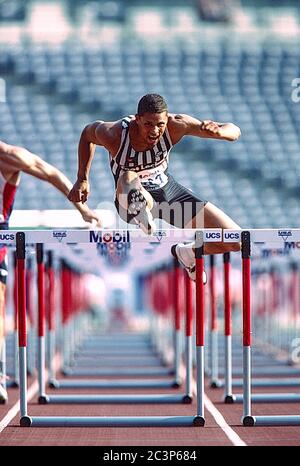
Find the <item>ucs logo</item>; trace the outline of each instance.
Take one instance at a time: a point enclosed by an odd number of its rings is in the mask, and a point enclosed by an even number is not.
[[[205,233],[205,239],[221,239],[221,233],[219,232],[209,232]]]
[[[5,240],[14,240],[15,238],[14,234],[1,234],[0,232],[0,240],[4,241]]]
[[[224,239],[233,240],[239,240],[240,236],[241,235],[237,232],[235,233],[225,232],[224,235]]]

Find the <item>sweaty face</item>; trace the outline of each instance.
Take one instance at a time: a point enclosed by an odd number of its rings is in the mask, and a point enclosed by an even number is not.
[[[139,129],[140,135],[145,142],[146,142],[148,146],[152,147],[157,144],[164,132],[168,121],[168,115],[166,111],[162,113],[146,113],[140,116],[137,114],[136,119]]]

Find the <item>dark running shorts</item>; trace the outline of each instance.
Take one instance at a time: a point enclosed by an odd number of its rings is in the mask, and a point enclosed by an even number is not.
[[[148,191],[152,196],[155,202],[153,209],[151,211],[153,218],[157,218],[165,220],[168,223],[178,228],[184,228],[187,223],[189,222],[203,209],[207,202],[206,200],[202,200],[189,189],[176,182],[174,178],[170,175],[168,175],[168,181],[166,185],[158,189]],[[119,203],[117,199],[115,201],[115,205],[120,216],[126,223],[131,223],[134,216],[128,213]]]

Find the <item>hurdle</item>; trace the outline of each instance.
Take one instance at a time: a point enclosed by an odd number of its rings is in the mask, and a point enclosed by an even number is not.
[[[64,395],[50,395],[45,392],[45,388],[44,377],[41,377],[39,385],[40,389],[39,404],[66,404],[70,403],[85,404],[104,404],[102,403],[119,404],[125,403],[132,404],[179,403],[183,403],[187,404],[192,402],[192,371],[191,348],[192,316],[192,293],[191,282],[188,277],[185,281],[186,291],[186,312],[187,316],[186,321],[186,343],[187,349],[186,358],[187,362],[186,379],[186,391],[184,394],[168,395],[163,394],[145,395],[89,395],[72,394]],[[180,366],[180,352],[179,337],[178,332],[180,332],[181,326],[181,313],[179,307],[179,264],[177,260],[174,269],[174,288],[175,326],[176,330],[175,337],[177,341],[176,347],[179,347],[178,355],[175,351],[175,359]],[[38,269],[38,284],[40,285],[39,292],[38,310],[41,333],[43,333],[44,326],[44,294],[43,290],[44,286],[44,268],[41,266],[43,262],[42,245],[38,243],[37,247],[39,252],[37,255],[37,261],[40,266]],[[39,352],[39,367],[43,374],[45,371],[44,357],[43,352]],[[180,377],[179,372],[177,377]]]
[[[147,388],[178,388],[181,386],[180,371],[180,361],[178,356],[181,352],[178,348],[180,341],[177,337],[175,340],[174,363],[174,369],[164,368],[155,369],[148,368],[148,370],[140,369],[135,371],[118,367],[118,371],[110,369],[102,369],[101,372],[98,368],[91,370],[77,368],[76,375],[79,373],[86,376],[93,375],[109,375],[113,376],[132,375],[144,376],[171,375],[176,376],[171,380],[161,380],[157,379],[151,380],[147,379],[141,380],[119,379],[109,380],[89,380],[84,379],[58,380],[53,377],[50,379],[49,386],[52,388],[71,388],[75,389],[88,388],[102,388],[115,389],[122,388],[129,389],[136,388],[140,389]],[[174,290],[172,304],[175,315],[174,319],[180,327],[180,318],[178,298]],[[174,276],[175,282],[175,290],[178,289],[176,280],[178,280],[178,274],[174,273],[172,268],[163,266],[163,270],[167,274],[166,279],[171,283],[172,276]],[[141,354],[140,349],[136,346],[129,348],[127,341],[126,346],[126,355],[132,357],[132,354]],[[105,342],[104,350],[109,351],[115,346],[110,342]],[[66,375],[74,375],[74,370],[66,368],[62,371]],[[90,340],[88,343],[88,348],[92,348],[96,346],[96,341]],[[181,402],[180,397],[170,397],[170,402]],[[153,278],[153,272],[148,275],[148,281]],[[151,349],[150,340],[147,343],[147,348]],[[184,400],[188,400],[188,397],[181,397]],[[102,353],[103,349],[97,344]]]
[[[274,402],[292,402],[299,401],[299,394],[256,394],[255,396],[251,394],[251,242],[270,242],[271,244],[286,241],[284,238],[293,237],[296,241],[300,239],[300,229],[289,230],[286,237],[286,231],[272,229],[274,230],[244,230],[239,232],[232,230],[237,236],[237,240],[241,240],[242,244],[242,252],[243,304],[243,394],[238,396],[238,401],[243,402],[243,413],[242,422],[244,426],[298,425],[300,425],[300,415],[278,415],[266,416],[262,415],[258,416],[252,415],[251,406],[252,401],[263,403],[272,400]]]
[[[224,387],[223,401],[228,404],[235,403],[243,403],[243,394],[233,394],[233,387],[243,387],[244,383],[243,379],[239,378],[232,378],[232,375],[240,372],[232,370],[232,333],[231,310],[231,295],[230,282],[231,266],[230,253],[223,254],[223,270],[224,284],[223,291],[224,313],[224,347],[225,351],[224,366],[224,380],[218,380],[219,384],[211,383],[211,388],[217,388]],[[300,379],[295,377],[291,378],[269,378],[263,377],[259,378],[251,377],[251,387],[300,387]],[[252,403],[258,403],[295,402],[300,401],[300,394],[294,393],[267,393],[265,394],[252,394],[251,399]],[[289,371],[289,367],[285,368],[277,368],[276,375],[282,375]],[[279,361],[273,361],[261,361],[261,364],[279,365]],[[269,371],[261,369],[255,371],[255,374],[267,375]],[[228,231],[223,235],[228,238],[233,238],[236,233],[232,234]],[[298,371],[292,368],[291,375],[297,375]],[[275,371],[271,374],[275,375]]]
[[[195,416],[170,416],[96,417],[30,416],[28,412],[27,393],[26,362],[26,298],[25,275],[26,241],[31,244],[56,243],[57,237],[53,231],[14,231],[9,231],[10,243],[16,244],[18,287],[19,343],[20,373],[20,425],[24,427],[37,426],[45,427],[50,426],[179,426],[205,426],[204,409],[204,294],[203,273],[204,269],[203,246],[206,241],[216,242],[216,238],[221,239],[222,235],[220,229],[196,231],[196,245],[195,249],[196,271],[196,326],[197,388],[197,408]],[[75,231],[71,230],[60,236],[60,241],[64,244],[91,243],[91,234],[99,235],[99,232],[85,231]],[[178,242],[178,230],[170,230],[168,235],[161,237],[160,242],[164,237],[164,242],[173,243]],[[135,229],[130,235],[135,241],[148,242],[150,238]],[[110,233],[106,230],[104,235],[111,234],[110,239],[118,232],[114,231]],[[187,230],[180,233],[187,240]],[[192,238],[195,238],[195,230],[191,230]],[[40,267],[41,274],[44,268]]]

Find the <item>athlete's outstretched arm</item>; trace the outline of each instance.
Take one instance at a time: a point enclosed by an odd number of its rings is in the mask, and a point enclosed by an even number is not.
[[[47,182],[51,184],[67,197],[72,186],[71,181],[60,171],[52,165],[46,162],[38,156],[21,147],[7,145],[5,144],[0,146],[0,157],[2,164],[7,166],[10,170],[21,171]],[[96,221],[100,227],[101,222],[97,214],[89,209],[88,206],[73,202],[74,206],[78,209],[85,221],[90,222]]]
[[[211,138],[232,141],[239,139],[241,133],[240,128],[232,123],[224,123],[216,122],[209,120],[199,120],[191,116],[187,115],[175,115],[173,118],[173,124],[175,132],[181,133],[181,137],[185,135],[189,135],[194,136],[205,138]]]

